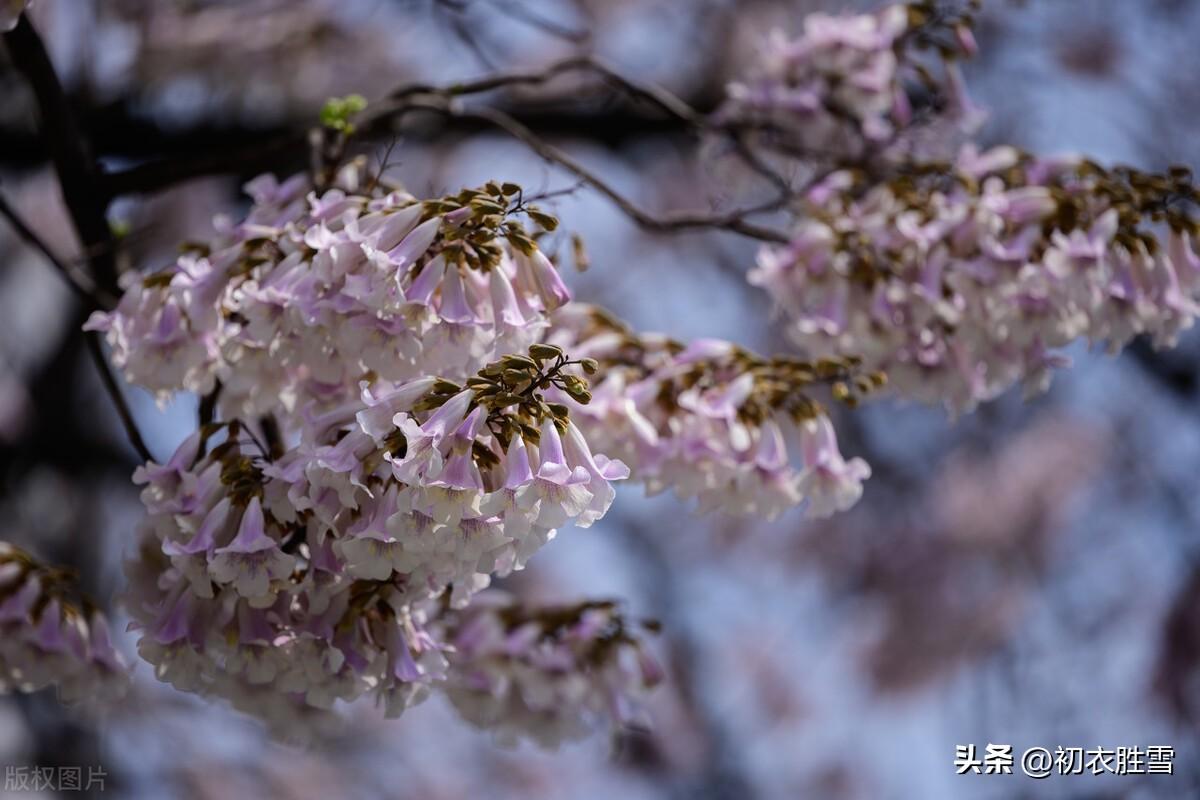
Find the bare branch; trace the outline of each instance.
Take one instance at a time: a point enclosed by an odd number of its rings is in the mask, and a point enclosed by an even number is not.
[[[740,132],[710,118],[664,88],[627,77],[590,55],[568,57],[535,70],[520,70],[490,74],[481,78],[444,86],[413,84],[398,88],[356,121],[359,131],[367,135],[396,130],[404,116],[414,111],[434,112],[451,119],[481,122],[504,131],[526,145],[538,156],[566,170],[608,198],[625,214],[645,229],[658,232],[674,232],[705,229],[726,230],[761,241],[782,243],[790,240],[786,234],[748,221],[749,216],[783,209],[795,195],[789,181],[764,162],[740,136]],[[777,197],[756,206],[722,213],[687,211],[658,215],[643,210],[570,155],[551,144],[511,114],[495,107],[464,108],[456,99],[506,89],[540,86],[571,72],[587,72],[599,76],[605,84],[636,101],[644,102],[688,129],[734,136],[735,152],[753,171],[770,181],[778,191]],[[110,192],[115,195],[148,183],[159,188],[182,176],[190,177],[221,166],[221,158],[215,157],[205,162],[186,166],[149,164],[107,177]],[[227,167],[248,162],[265,147],[226,157]],[[283,146],[292,147],[303,142],[299,137]],[[270,148],[277,151],[280,142]]]
[[[487,70],[496,70],[496,65],[462,15],[469,9],[469,3],[458,0],[434,0],[433,9],[441,11],[447,15],[450,26],[455,35],[472,54],[479,63]]]
[[[747,218],[753,215],[781,209],[788,201],[790,196],[782,196],[755,207],[722,213],[694,212],[678,212],[657,216],[643,210],[567,153],[543,140],[528,128],[506,113],[491,108],[465,109],[452,102],[433,97],[426,100],[412,98],[408,101],[411,107],[434,111],[452,116],[480,119],[490,123],[523,143],[541,158],[565,169],[609,199],[628,217],[645,229],[658,232],[674,232],[703,229],[723,229],[766,242],[785,243],[791,239],[784,233],[749,222]]]
[[[99,173],[76,121],[48,54],[28,15],[22,15],[14,29],[3,36],[15,66],[31,86],[38,105],[41,121],[39,129],[48,148],[59,179],[63,198],[85,251],[90,254],[89,259],[95,284],[115,295],[118,290],[115,252],[111,246],[113,238],[106,216],[107,197],[99,190]]]
[[[93,282],[104,294],[94,294],[75,281],[75,272],[53,255],[53,251],[5,204],[5,215],[23,238],[31,244],[96,307],[105,307],[102,298],[117,294],[115,241],[106,217],[107,199],[98,189],[99,173],[78,127],[41,39],[27,17],[22,14],[15,29],[3,36],[17,66],[33,88],[41,115],[40,131],[48,142],[64,201],[88,258]],[[93,332],[86,337],[88,350],[120,418],[128,439],[141,458],[148,461],[153,459],[105,357],[99,334]]]
[[[590,70],[604,77],[609,84],[660,109],[672,120],[697,128],[704,126],[706,117],[679,98],[662,89],[625,78],[595,59],[587,56],[576,56],[559,61],[537,70],[510,71],[444,87],[423,83],[406,85],[394,91],[371,109],[360,130],[368,135],[372,130],[372,122],[393,121],[409,109],[404,102],[410,96],[426,94],[452,96],[480,94],[507,88],[542,85],[568,72]],[[208,175],[243,171],[265,163],[277,163],[284,159],[300,160],[309,144],[307,132],[298,132],[188,159],[159,159],[105,174],[101,179],[108,198],[162,189],[191,179]],[[587,117],[577,120],[580,131],[597,130],[597,120]]]
[[[95,285],[91,277],[58,258],[43,240],[34,233],[3,196],[0,194],[0,215],[6,219],[20,237],[43,255],[47,262],[51,264],[67,283],[70,288],[91,308],[111,309],[115,304],[115,299]]]
[[[583,44],[590,40],[591,34],[589,30],[572,28],[547,17],[517,0],[490,0],[490,5],[514,19],[522,22],[528,26],[542,31],[554,37],[573,44]]]
[[[480,94],[507,88],[527,87],[544,85],[563,75],[573,72],[591,72],[603,78],[606,83],[632,97],[651,104],[671,117],[698,129],[714,128],[707,116],[691,107],[688,103],[664,88],[627,77],[594,56],[578,55],[557,61],[535,70],[519,70],[496,73],[477,79],[441,87],[429,84],[411,84],[400,88],[387,95],[391,101],[402,101],[414,95],[433,94],[452,97]]]
[[[135,420],[104,354],[100,334],[91,331],[86,338],[89,354],[117,411],[129,442],[143,461],[154,461],[153,457],[146,445]]]
[[[96,366],[106,390],[112,399],[130,443],[141,458],[147,461],[153,460],[129,408],[104,355],[100,335],[91,331],[86,337],[89,355]],[[90,308],[103,307],[96,296],[76,280],[74,272],[52,252],[46,243],[37,236],[4,199],[0,196],[0,211],[24,240],[43,255],[46,260],[63,276]]]

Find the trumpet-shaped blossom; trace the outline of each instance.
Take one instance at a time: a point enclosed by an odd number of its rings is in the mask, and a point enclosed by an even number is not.
[[[589,476],[604,475],[611,465],[590,459],[584,449],[588,441],[619,457],[651,493],[671,488],[683,499],[697,498],[701,510],[774,517],[809,500],[809,515],[827,516],[831,507],[843,511],[857,500],[870,470],[862,459],[842,460],[829,420],[814,394],[825,387],[848,399],[854,380],[862,391],[874,388],[866,374],[857,375],[853,361],[810,363],[788,358],[762,359],[726,341],[700,339],[687,346],[660,336],[636,334],[599,310],[576,303],[554,315],[552,341],[575,353],[597,360],[599,372],[589,402],[572,407],[572,426],[567,433],[566,449]],[[804,441],[813,425],[828,435],[821,447],[801,446],[802,463],[792,465],[785,430]],[[566,483],[576,478],[558,470]]]
[[[403,191],[364,190],[358,168],[351,165],[325,192],[307,191],[302,177],[279,183],[266,176],[246,186],[255,203],[246,218],[236,225],[224,223],[214,241],[186,253],[173,265],[151,276],[126,273],[121,301],[115,311],[95,313],[86,327],[105,333],[115,362],[129,381],[153,391],[162,403],[179,390],[207,394],[220,382],[220,408],[229,415],[291,414],[314,405],[329,409],[357,394],[359,381],[370,374],[396,383],[434,374],[462,380],[499,355],[520,351],[536,340],[546,324],[546,314],[571,298],[554,266],[510,214],[516,213],[519,188],[493,185],[424,204]]]
[[[510,356],[486,368],[465,388],[441,377],[394,384],[377,379],[363,384],[358,399],[302,419],[295,446],[280,454],[264,448],[255,432],[236,420],[199,430],[163,465],[149,464],[138,471],[147,513],[140,530],[140,548],[128,567],[132,587],[126,602],[140,635],[139,651],[160,677],[182,689],[223,696],[239,708],[277,717],[271,723],[369,695],[392,716],[443,682],[450,650],[433,618],[447,608],[460,609],[495,577],[518,569],[566,523],[589,524],[604,514],[614,494],[610,483],[629,475],[624,466],[593,450],[560,408],[542,402],[537,386],[580,385],[563,372],[571,362],[559,349],[538,345],[527,356]]]

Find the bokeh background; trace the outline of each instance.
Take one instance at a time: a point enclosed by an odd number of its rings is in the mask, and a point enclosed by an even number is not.
[[[1117,360],[1079,348],[1048,394],[1026,401],[1012,394],[963,419],[882,399],[838,420],[845,454],[865,456],[876,472],[854,511],[817,525],[794,513],[774,523],[697,516],[677,500],[623,488],[609,517],[588,531],[567,530],[506,587],[532,599],[622,596],[632,612],[664,622],[657,646],[669,677],[649,703],[654,724],[547,752],[501,749],[435,698],[393,722],[358,713],[345,735],[303,751],[272,744],[252,720],[158,684],[143,664],[127,702],[99,718],[61,709],[50,695],[0,698],[0,765],[102,765],[108,796],[139,798],[816,798],[821,799],[1200,798],[1200,337],[1188,334],[1176,351],[1158,354],[1139,344]],[[639,79],[661,82],[700,109],[712,109],[772,26],[798,31],[805,12],[865,7],[864,3],[779,0],[36,0],[33,13],[96,154],[111,168],[167,157],[187,162],[285,138],[312,125],[326,98],[356,91],[371,99],[412,80],[444,83],[498,69],[533,67],[585,47]],[[1045,152],[1086,152],[1105,162],[1200,165],[1199,3],[1182,0],[991,0],[979,32],[981,55],[966,70],[977,101],[992,110],[983,138]],[[84,351],[77,300],[37,254],[0,226],[0,534],[49,559],[83,566],[90,590],[110,603],[121,587],[120,561],[140,509],[129,476],[136,462]],[[643,330],[725,337],[765,351],[783,350],[765,298],[744,283],[756,246],[731,234],[646,235],[595,194],[581,188],[554,201],[566,229],[585,237],[593,266],[568,278],[579,299],[604,304]],[[679,126],[569,78],[539,92],[488,97],[650,209],[731,208],[750,190],[733,167]],[[495,178],[551,192],[574,184],[518,145],[475,126],[426,124],[363,148],[417,194],[435,195]],[[124,199],[112,208],[128,268],[152,268],[170,259],[178,241],[205,237],[213,216],[245,208],[238,186],[258,171],[303,169],[303,152],[266,146],[241,175],[216,175]],[[38,133],[31,98],[0,47],[0,192],[65,259],[81,259]],[[1175,776],[956,776],[955,744],[1034,746],[1174,746]],[[165,458],[195,423],[196,398],[182,398],[164,410],[132,388],[127,393],[153,453]]]

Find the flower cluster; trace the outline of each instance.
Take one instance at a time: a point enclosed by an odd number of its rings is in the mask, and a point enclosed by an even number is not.
[[[593,453],[563,405],[542,399],[552,389],[586,401],[587,384],[576,372],[593,366],[570,361],[558,348],[537,343],[524,355],[511,355],[486,366],[463,387],[444,378],[423,378],[404,383],[364,382],[362,399],[304,419],[298,440],[282,454],[237,420],[203,426],[164,465],[150,464],[135,473],[146,509],[138,555],[130,564],[130,611],[142,633],[138,651],[155,666],[159,677],[182,689],[229,697],[237,707],[278,719],[369,694],[395,716],[445,676],[445,646],[427,630],[429,601],[445,596],[451,608],[461,607],[494,576],[517,570],[566,523],[587,526],[605,513],[615,494],[610,482],[629,475],[623,464]]]
[[[772,516],[807,499],[812,516],[825,516],[855,503],[870,469],[839,454],[831,422],[809,391],[822,388],[849,405],[882,382],[849,359],[762,359],[728,343],[700,341],[688,348],[670,340],[636,336],[591,308],[569,305],[570,295],[536,238],[557,226],[513,185],[494,184],[425,203],[372,179],[352,164],[323,192],[308,191],[304,179],[259,178],[247,187],[255,203],[242,223],[223,223],[215,245],[193,245],[174,265],[150,277],[127,276],[118,308],[92,316],[88,327],[104,331],[125,377],[166,399],[180,390],[205,394],[201,426],[165,464],[148,464],[135,473],[145,507],[127,600],[143,658],[177,688],[222,697],[289,736],[313,729],[337,704],[370,696],[392,716],[437,688],[449,688],[469,716],[548,740],[576,734],[598,716],[627,720],[624,698],[649,684],[654,671],[610,606],[582,607],[575,616],[523,617],[520,608],[467,605],[494,578],[518,570],[565,525],[588,526],[605,514],[629,468],[603,453],[629,458],[652,491],[671,487],[707,508]],[[804,466],[789,464],[786,436],[798,436]],[[537,225],[529,233],[516,215]]]
[[[661,667],[636,636],[638,627],[657,630],[655,622],[632,623],[620,614],[614,602],[594,601],[567,607],[523,608],[497,592],[482,596],[466,611],[451,615],[442,621],[454,630],[447,638],[450,667],[446,683],[446,694],[463,717],[474,724],[492,730],[499,741],[508,744],[527,737],[548,748],[584,736],[594,727],[597,720],[623,725],[640,722],[639,698],[663,678]]]
[[[128,668],[111,644],[106,618],[78,589],[73,575],[68,571],[41,565],[27,553],[5,542],[0,542],[0,694],[15,690],[29,693],[54,684],[65,703],[86,699],[115,699],[127,688]]]
[[[445,681],[455,633],[445,614],[456,614],[493,578],[517,570],[565,524],[587,526],[605,514],[628,468],[592,450],[562,399],[579,409],[591,398],[586,377],[598,369],[594,360],[572,360],[556,345],[543,343],[549,313],[571,299],[556,270],[514,215],[523,213],[543,232],[557,225],[511,184],[488,186],[423,203],[398,190],[379,187],[353,164],[323,193],[307,192],[304,179],[259,178],[247,187],[255,202],[244,222],[224,225],[216,246],[195,245],[170,268],[147,278],[128,277],[118,309],[93,316],[89,326],[106,332],[117,364],[130,380],[167,398],[179,390],[207,393],[207,420],[165,464],[149,464],[135,472],[147,514],[140,527],[138,552],[128,565],[130,613],[140,634],[139,651],[163,679],[181,689],[220,696],[291,737],[313,729],[337,703],[370,695],[393,716]]]
[[[861,458],[845,459],[839,450],[831,420],[811,393],[825,385],[834,398],[849,405],[883,384],[883,375],[863,372],[852,357],[809,362],[787,357],[764,359],[726,341],[699,339],[686,346],[667,337],[634,333],[600,309],[575,303],[553,316],[552,340],[577,354],[597,360],[599,372],[589,404],[571,409],[589,440],[631,465],[634,478],[645,482],[651,493],[671,488],[683,499],[698,498],[700,509],[773,517],[808,500],[808,515],[821,518],[849,508],[858,500],[871,470]],[[787,441],[789,433],[798,437],[803,464],[799,470],[790,463]]]
[[[719,116],[723,122],[756,129],[768,146],[789,155],[861,159],[894,149],[901,133],[914,133],[927,125],[951,121],[951,127],[969,129],[979,122],[979,114],[967,98],[956,57],[974,54],[975,44],[971,30],[975,7],[954,10],[932,0],[888,6],[875,13],[852,15],[808,14],[802,35],[794,40],[777,30],[771,38],[752,78],[729,86],[728,99]],[[919,146],[919,137],[907,137],[906,150]]]
[[[1157,345],[1170,345],[1195,319],[1200,288],[1200,260],[1194,252],[1196,226],[1189,213],[1200,198],[1185,169],[1158,176],[1126,168],[1105,169],[1085,159],[1037,159],[1006,146],[981,153],[968,145],[955,162],[912,165],[878,184],[850,171],[837,172],[810,190],[791,245],[763,250],[750,282],[765,288],[784,311],[796,342],[814,356],[860,355],[868,368],[885,370],[898,393],[925,402],[942,402],[953,411],[966,411],[1021,381],[1029,391],[1045,390],[1053,369],[1066,361],[1056,350],[1079,338],[1106,343],[1114,352],[1139,334],[1150,334]]]
[[[558,273],[514,214],[523,212],[545,230],[557,221],[525,202],[518,186],[493,184],[436,201],[420,202],[401,190],[385,191],[356,163],[340,171],[335,185],[322,193],[307,191],[307,179],[300,175],[281,183],[266,175],[246,186],[255,204],[241,224],[222,223],[217,243],[193,246],[171,267],[146,277],[129,272],[124,276],[124,294],[116,311],[95,313],[87,327],[106,332],[114,360],[131,382],[155,392],[162,401],[180,389],[205,394],[221,383],[220,409],[229,416],[332,407],[356,396],[361,379],[403,381],[434,374],[461,380],[501,354],[519,352],[539,337],[547,312],[568,301],[569,294]]]

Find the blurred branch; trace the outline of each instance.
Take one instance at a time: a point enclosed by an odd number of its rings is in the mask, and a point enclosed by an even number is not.
[[[307,136],[300,132],[282,135],[273,135],[250,143],[192,157],[173,157],[158,159],[117,171],[107,172],[101,176],[104,193],[109,199],[132,194],[162,190],[198,177],[241,172],[248,169],[260,169],[263,164],[271,165],[302,158],[307,150]]]
[[[517,0],[482,0],[494,16],[499,15],[506,16],[515,22],[571,44],[580,45],[587,43],[591,37],[590,31],[571,28],[548,17]],[[445,15],[454,34],[488,70],[495,69],[494,63],[480,41],[477,31],[488,29],[485,25],[472,25],[467,15],[480,4],[472,0],[433,0],[433,10]]]
[[[86,337],[89,355],[96,366],[106,390],[113,402],[130,443],[141,457],[147,461],[153,460],[146,446],[130,410],[104,355],[100,335],[91,331]],[[94,293],[78,281],[69,266],[57,258],[45,242],[40,239],[16,213],[4,199],[0,196],[0,212],[24,240],[41,253],[48,262],[66,279],[68,283],[85,301],[89,308],[103,307]]]
[[[660,86],[636,80],[623,75],[595,57],[583,55],[565,58],[535,70],[519,70],[495,73],[481,78],[440,87],[432,84],[412,84],[399,88],[387,96],[390,101],[401,101],[416,95],[433,94],[449,97],[455,97],[485,93],[505,88],[540,86],[571,72],[591,72],[599,76],[607,83],[633,98],[649,103],[676,120],[699,129],[716,127],[705,114],[695,109],[685,101]]]
[[[98,286],[113,294],[118,293],[116,261],[112,235],[106,216],[107,199],[99,187],[99,172],[77,123],[45,47],[27,15],[22,15],[14,29],[2,35],[15,66],[32,88],[40,114],[39,131],[47,147],[61,186],[62,196],[84,249],[88,253],[93,279]]]
[[[115,241],[106,217],[107,200],[99,187],[99,172],[74,117],[43,43],[26,15],[22,15],[14,29],[3,36],[16,65],[33,89],[41,115],[40,131],[47,142],[59,181],[63,199],[88,259],[93,286],[104,294],[91,292],[76,280],[74,271],[54,256],[53,252],[16,214],[10,206],[4,203],[3,212],[21,236],[44,255],[76,290],[84,293],[91,305],[105,308],[102,298],[118,294]],[[117,411],[128,439],[140,457],[147,461],[152,459],[129,408],[104,355],[99,333],[87,335],[88,352]]]
[[[54,266],[70,287],[90,308],[112,308],[115,304],[115,299],[99,288],[89,275],[83,273],[61,260],[52,252],[44,241],[33,232],[2,195],[0,195],[0,216],[4,217],[20,237],[43,255],[47,262]]]
[[[514,19],[522,22],[528,26],[544,32],[554,37],[573,44],[583,44],[590,40],[591,32],[585,29],[575,29],[549,18],[518,0],[488,0],[489,5]]]
[[[470,4],[469,0],[434,0],[433,9],[446,15],[450,27],[454,34],[472,54],[485,69],[492,70],[496,69],[495,61],[490,57],[474,31],[465,19],[464,14],[469,10]]]
[[[100,334],[90,331],[86,337],[89,354],[117,411],[128,439],[142,460],[147,462],[154,460],[143,439],[132,414],[118,385],[117,380],[103,352]]]
[[[1134,360],[1146,375],[1152,378],[1163,388],[1181,400],[1195,400],[1200,389],[1200,371],[1194,363],[1183,361],[1156,350],[1144,339],[1138,339],[1128,349]]]
[[[672,683],[678,690],[703,738],[707,752],[703,772],[691,785],[684,786],[678,795],[693,800],[747,800],[758,795],[747,773],[746,766],[738,761],[735,748],[730,746],[731,735],[718,711],[714,708],[695,668],[704,661],[700,646],[687,613],[678,575],[660,540],[636,520],[624,519],[617,529],[641,570],[644,583],[652,598],[657,616],[663,623],[671,644],[670,666],[674,676]]]

